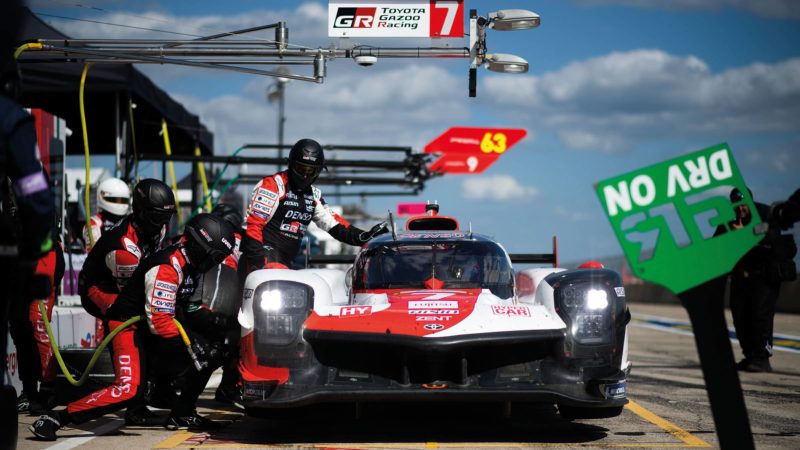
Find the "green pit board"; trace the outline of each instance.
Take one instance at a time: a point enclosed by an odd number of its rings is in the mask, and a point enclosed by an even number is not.
[[[760,219],[727,143],[708,148],[599,182],[596,186],[596,192],[614,230],[633,273],[639,278],[663,285],[676,294],[731,271],[736,262],[763,237],[753,232]],[[743,204],[749,205],[753,220],[742,228],[732,229],[726,225],[735,219],[734,207]],[[733,204],[728,196],[734,187],[744,193],[744,199]],[[713,233],[721,225],[723,232]]]

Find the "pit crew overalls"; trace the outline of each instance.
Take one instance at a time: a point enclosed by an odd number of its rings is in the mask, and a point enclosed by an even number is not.
[[[289,188],[287,171],[283,171],[265,178],[254,188],[245,218],[245,234],[242,241],[242,260],[239,265],[240,274],[245,276],[254,270],[265,268],[287,268],[299,249],[301,241],[307,227],[311,221],[336,239],[351,245],[361,245],[358,235],[363,232],[332,211],[326,203],[320,190],[313,185],[302,191],[297,192]]]

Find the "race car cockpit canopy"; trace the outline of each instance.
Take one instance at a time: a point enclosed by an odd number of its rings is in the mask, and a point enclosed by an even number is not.
[[[509,257],[501,246],[488,239],[453,240],[402,239],[385,241],[362,251],[355,263],[353,277],[353,289],[360,290],[413,288],[477,288],[488,289],[499,298],[511,298],[514,293],[514,276]],[[436,280],[432,285],[429,280]]]

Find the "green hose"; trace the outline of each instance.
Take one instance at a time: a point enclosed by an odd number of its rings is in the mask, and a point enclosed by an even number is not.
[[[53,334],[50,322],[48,318],[45,304],[43,300],[38,300],[40,312],[42,316],[50,343],[52,349],[61,370],[68,382],[74,386],[82,386],[87,380],[92,369],[102,353],[102,351],[115,336],[124,329],[133,324],[141,320],[141,316],[136,316],[128,319],[106,336],[97,348],[82,375],[77,381],[72,376],[69,372],[64,362]],[[187,334],[179,322],[173,318],[173,320],[177,326],[180,334],[196,367],[198,366],[198,360],[191,348],[191,343]]]

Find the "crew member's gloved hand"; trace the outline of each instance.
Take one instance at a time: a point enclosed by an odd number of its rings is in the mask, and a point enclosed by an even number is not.
[[[213,321],[215,327],[222,331],[227,331],[236,330],[240,328],[237,317],[223,314],[215,314]]]
[[[215,367],[221,364],[223,356],[220,346],[214,343],[205,343],[201,342],[197,339],[195,339],[190,346],[203,367]]]
[[[382,222],[375,225],[368,231],[363,232],[359,235],[359,239],[364,243],[368,242],[370,240],[375,237],[389,232],[386,222]]]

